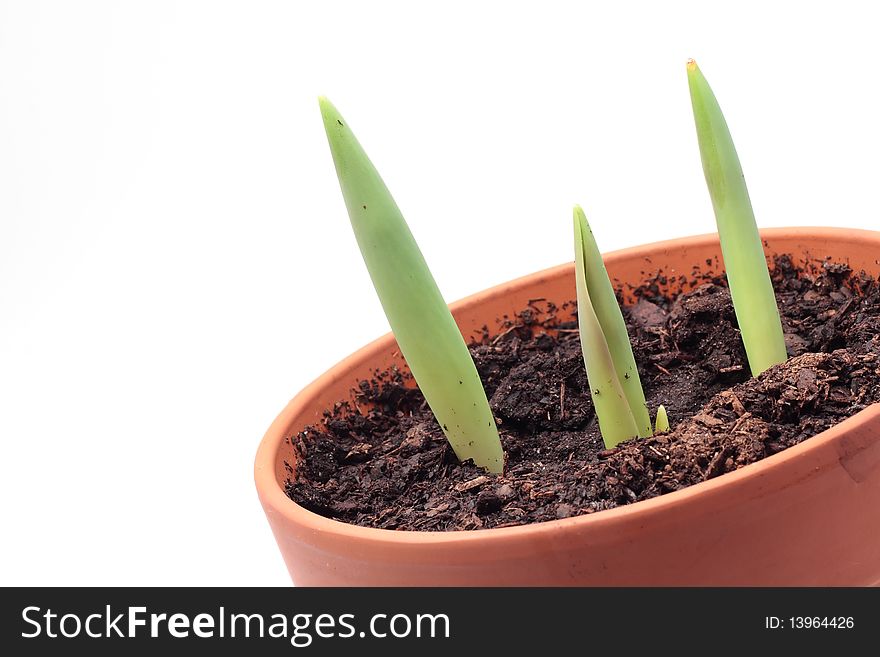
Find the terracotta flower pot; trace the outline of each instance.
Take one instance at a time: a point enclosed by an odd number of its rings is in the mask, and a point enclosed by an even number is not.
[[[880,585],[880,405],[875,405],[807,441],[754,464],[678,492],[594,514],[517,527],[455,532],[410,532],[364,528],[321,517],[298,506],[285,495],[286,465],[297,466],[288,437],[320,419],[323,411],[349,395],[357,380],[369,377],[371,371],[399,362],[392,336],[387,334],[335,366],[295,397],[272,424],[258,450],[254,472],[259,496],[293,580],[303,585]],[[465,337],[525,307],[529,299],[543,297],[559,303],[575,298],[573,265],[567,264],[525,277],[475,295],[451,306]],[[831,258],[880,276],[880,233],[848,229],[798,228],[762,231],[769,254],[789,253],[799,260]],[[668,273],[689,274],[694,266],[721,256],[716,234],[664,242],[610,253],[605,258],[610,277],[635,285],[661,266]]]

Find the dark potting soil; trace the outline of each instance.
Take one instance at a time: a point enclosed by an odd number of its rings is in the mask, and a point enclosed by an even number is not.
[[[652,419],[659,404],[666,405],[672,431],[605,450],[594,414],[579,343],[574,302],[557,307],[540,299],[470,347],[497,421],[507,459],[504,475],[491,475],[469,462],[459,464],[419,391],[405,385],[408,374],[390,370],[360,384],[355,403],[363,415],[345,401],[326,414],[322,426],[311,427],[290,439],[298,458],[286,487],[290,499],[321,515],[364,526],[395,529],[443,531],[510,526],[591,513],[675,491],[737,469],[800,443],[880,399],[880,288],[876,280],[841,263],[821,262],[800,271],[787,257],[779,257],[772,272],[790,359],[753,379],[750,375],[725,279],[697,275],[697,288],[679,295],[666,295],[671,283],[660,274],[633,292],[638,302],[623,308]]]

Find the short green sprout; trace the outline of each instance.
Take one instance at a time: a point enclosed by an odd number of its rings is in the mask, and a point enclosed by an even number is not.
[[[727,124],[711,88],[694,61],[690,60],[687,65],[688,81],[704,173],[714,210],[730,292],[752,375],[756,376],[772,366],[784,362],[787,355],[779,313],[770,278],[766,260],[740,163]]]
[[[660,405],[657,410],[655,421],[655,426],[654,433],[665,433],[669,431],[670,427],[667,412],[664,406]]]
[[[494,473],[503,472],[504,457],[495,421],[475,366],[461,333],[399,209],[381,178],[344,119],[327,99],[321,98],[319,103],[337,174],[356,238],[374,286],[401,351],[428,404],[459,459],[468,459]]]
[[[583,355],[595,410],[606,447],[611,448],[623,441],[636,437],[652,436],[651,422],[624,320],[602,258],[583,210],[575,205],[574,215],[575,262],[579,332]]]

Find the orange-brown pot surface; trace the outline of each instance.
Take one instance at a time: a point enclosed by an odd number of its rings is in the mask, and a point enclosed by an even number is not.
[[[284,492],[288,464],[297,467],[288,437],[314,423],[337,401],[350,398],[350,389],[376,369],[402,363],[389,333],[342,361],[298,394],[275,420],[260,444],[254,469],[259,497],[294,582],[300,585],[552,585],[880,585],[880,405],[874,405],[807,441],[742,469],[668,495],[593,514],[517,527],[452,532],[412,532],[364,528],[321,517],[295,504]],[[573,265],[567,264],[527,276],[453,303],[453,313],[466,338],[527,306],[528,300],[540,297],[559,303],[575,298]],[[786,228],[761,231],[769,254],[791,254],[801,262],[829,257],[880,276],[880,232],[823,228]],[[721,256],[717,235],[705,235],[622,250],[604,256],[611,278],[636,286],[661,267],[671,278]]]

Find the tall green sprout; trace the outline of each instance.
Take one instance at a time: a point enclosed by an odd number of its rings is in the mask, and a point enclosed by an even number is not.
[[[756,376],[770,367],[786,361],[787,355],[779,313],[762,245],[740,163],[727,124],[711,88],[694,61],[690,60],[687,65],[688,81],[704,174],[714,209],[726,272],[731,295],[752,375]]]
[[[504,457],[496,425],[477,371],[464,340],[416,243],[401,213],[383,181],[342,116],[326,98],[320,98],[319,103],[339,182],[356,238],[374,286],[401,351],[420,389],[459,459],[473,459],[474,463],[496,473],[503,472]]]
[[[602,258],[583,210],[575,205],[574,214],[575,266],[580,340],[595,410],[605,445],[610,448],[623,441],[636,437],[647,437],[652,435],[651,423],[625,323]]]

